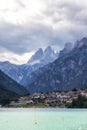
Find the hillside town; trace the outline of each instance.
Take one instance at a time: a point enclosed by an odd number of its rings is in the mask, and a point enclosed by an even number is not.
[[[12,101],[10,104],[10,106],[27,107],[65,107],[66,102],[67,103],[70,103],[74,100],[72,99],[77,99],[79,95],[81,95],[87,97],[87,89],[83,90],[77,90],[62,92],[54,92],[50,93],[52,92],[46,93],[36,93],[29,95],[18,98],[20,99],[16,101]]]

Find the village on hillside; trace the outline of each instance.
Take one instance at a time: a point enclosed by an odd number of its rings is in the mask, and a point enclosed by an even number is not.
[[[81,95],[87,97],[87,89],[83,90],[75,90],[69,91],[63,92],[65,91],[61,92],[55,92],[39,93],[35,93],[30,95],[24,96],[19,98],[19,100],[13,101],[11,102],[9,106],[12,107],[65,107],[65,104],[68,103],[72,103],[73,99],[77,99],[79,95]]]

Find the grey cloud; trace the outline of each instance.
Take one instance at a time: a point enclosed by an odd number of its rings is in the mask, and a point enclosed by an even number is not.
[[[59,22],[65,20],[66,20],[72,23],[73,22],[77,24],[87,24],[87,5],[83,6],[84,5],[80,4],[80,0],[79,2],[75,1],[75,2],[71,0],[71,1],[66,0],[60,1],[56,1],[58,0],[52,2],[52,0],[48,5],[46,9],[43,13],[52,19],[55,24],[55,22]],[[84,1],[83,2],[84,4]]]
[[[0,29],[0,47],[2,47],[8,50],[18,54],[22,54],[26,52],[34,51],[34,50],[39,48],[41,47],[45,47],[49,45],[55,46],[55,45],[59,48],[63,48],[64,44],[69,41],[72,42],[76,40],[85,36],[86,33],[87,35],[87,27],[79,26],[71,25],[73,26],[63,27],[61,25],[60,29],[54,29],[50,26],[49,26],[42,24],[35,24],[32,26],[19,26],[7,25]]]
[[[24,54],[22,53],[28,52],[32,50],[36,49],[40,47],[46,46],[52,38],[52,28],[49,27],[42,24],[43,25],[37,24],[36,24],[32,26],[20,26],[6,25],[0,28],[0,46],[9,50],[10,51],[14,52],[15,53]]]
[[[80,2],[75,2],[71,0],[69,1],[70,0],[57,1],[59,0],[52,1],[54,0],[48,0],[51,2],[47,2],[46,9],[40,13],[42,17],[35,17],[35,20],[33,17],[33,22],[25,25],[20,25],[2,24],[0,26],[0,47],[3,48],[4,48],[15,53],[20,54],[34,50],[40,47],[44,47],[49,45],[56,46],[59,48],[62,48],[66,42],[75,42],[75,40],[79,39],[87,35],[87,7],[80,4]],[[48,17],[52,23],[52,25],[51,25],[44,23],[44,19],[45,21]],[[25,8],[25,5],[19,0],[18,0],[18,4],[19,3],[21,7]],[[61,25],[60,22],[65,22],[65,25]],[[53,27],[55,24],[55,30]],[[57,25],[59,25],[58,29],[57,26]]]

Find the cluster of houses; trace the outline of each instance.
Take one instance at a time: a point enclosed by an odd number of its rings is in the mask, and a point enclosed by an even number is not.
[[[44,105],[48,107],[51,106],[59,106],[60,104],[60,106],[65,104],[66,103],[71,103],[73,99],[77,99],[79,95],[82,95],[87,97],[87,90],[86,89],[84,90],[80,90],[72,91],[62,92],[58,92],[44,93],[35,93],[31,95],[21,97],[21,98],[16,102],[20,104],[25,103],[31,106],[32,104],[34,107],[35,104],[40,103],[44,103]],[[13,103],[15,102],[11,102],[11,104]]]

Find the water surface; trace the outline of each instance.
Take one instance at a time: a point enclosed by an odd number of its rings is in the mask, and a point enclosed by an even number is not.
[[[53,109],[36,109],[32,108],[34,109],[0,109],[0,130],[87,130],[87,110],[85,109]]]

